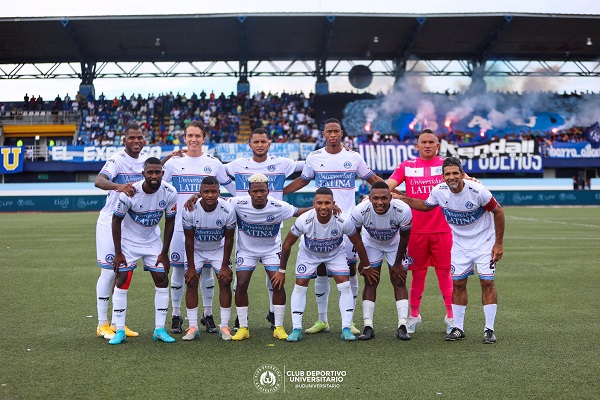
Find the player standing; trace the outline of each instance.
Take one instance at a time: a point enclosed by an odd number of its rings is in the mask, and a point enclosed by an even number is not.
[[[95,186],[108,192],[105,204],[101,210],[96,225],[97,264],[101,269],[96,288],[97,309],[98,319],[97,336],[111,340],[117,327],[111,327],[108,320],[108,309],[110,295],[113,289],[115,274],[113,265],[115,250],[113,242],[111,226],[113,212],[119,198],[119,193],[124,193],[131,197],[136,192],[132,183],[142,180],[143,165],[148,156],[140,154],[145,143],[143,134],[138,124],[131,124],[124,129],[123,142],[125,149],[115,154],[109,158],[95,179]],[[126,334],[130,337],[139,335],[125,326]]]
[[[350,213],[355,206],[355,195],[356,187],[355,180],[357,175],[371,184],[383,180],[373,173],[359,153],[344,148],[342,144],[343,131],[339,120],[331,118],[325,121],[323,135],[326,140],[326,146],[313,152],[307,157],[301,176],[285,187],[284,194],[292,193],[306,186],[314,178],[316,188],[327,187],[333,192],[335,203],[344,213]],[[330,283],[325,269],[322,265],[317,270],[318,275],[315,281],[315,291],[318,308],[319,319],[314,326],[306,330],[306,333],[316,333],[329,330],[327,312]],[[357,254],[350,240],[344,236],[345,248],[350,274],[350,284],[355,304],[358,294],[358,277],[356,273]],[[357,334],[361,333],[352,324],[352,333]]]
[[[113,298],[113,314],[117,329],[114,336],[108,343],[115,345],[126,341],[125,323],[127,307],[127,296],[133,273],[139,259],[143,260],[145,270],[149,270],[155,284],[155,329],[152,339],[170,343],[175,341],[164,329],[169,303],[168,276],[169,264],[168,249],[173,236],[177,204],[176,192],[172,186],[161,180],[163,174],[161,161],[157,158],[151,157],[144,162],[143,180],[134,184],[135,193],[131,198],[125,193],[120,194],[118,203],[115,207],[112,223],[112,234],[115,251],[114,262],[114,270],[117,275]],[[164,212],[166,220],[165,226],[164,245],[161,241],[159,224]]]
[[[281,243],[279,235],[280,226],[283,221],[294,216],[299,216],[311,208],[304,208],[299,209],[286,202],[276,200],[268,197],[268,178],[261,174],[253,174],[249,180],[249,196],[235,197],[231,201],[237,217],[236,268],[237,288],[235,294],[236,310],[239,318],[240,328],[231,339],[237,341],[250,338],[248,326],[248,288],[252,274],[259,261],[262,262],[268,275],[271,279],[279,268],[281,249]],[[288,337],[283,327],[286,297],[284,286],[277,288],[273,288],[274,317],[276,326],[273,334],[275,338],[283,340]]]
[[[341,339],[348,341],[353,341],[357,339],[350,329],[354,311],[354,302],[349,280],[349,266],[347,262],[344,240],[345,234],[356,249],[361,259],[361,271],[370,283],[378,279],[379,272],[371,268],[366,251],[361,240],[360,235],[347,214],[333,215],[334,199],[332,191],[326,187],[321,187],[316,190],[313,202],[314,209],[303,215],[297,219],[288,234],[283,244],[279,270],[274,274],[273,283],[273,288],[283,288],[285,283],[285,274],[292,247],[301,235],[302,237],[298,252],[295,271],[296,277],[296,283],[291,298],[291,306],[293,330],[287,338],[288,341],[295,342],[302,339],[302,318],[306,305],[306,295],[309,281],[314,276],[319,265],[324,264],[327,271],[331,273],[339,291],[339,306],[342,322]]]
[[[191,195],[199,192],[202,180],[208,176],[215,176],[220,183],[231,193],[235,193],[235,187],[228,175],[222,163],[216,158],[204,153],[202,149],[206,136],[206,131],[202,123],[198,121],[190,121],[184,129],[185,134],[184,138],[188,151],[180,156],[174,156],[164,163],[164,180],[171,183],[177,191],[178,207],[178,216],[176,220],[175,232],[171,248],[170,259],[173,270],[171,277],[172,319],[171,333],[182,333],[181,302],[183,291],[185,270],[184,269],[186,257],[185,252],[185,238],[181,216],[184,209],[184,205]],[[212,268],[202,268],[201,279],[201,286],[204,310],[201,322],[206,325],[206,331],[212,333],[218,332],[213,319],[212,306],[214,294],[214,280]]]
[[[232,296],[231,289],[232,271],[230,265],[230,260],[234,239],[234,231],[236,223],[236,215],[230,203],[219,198],[220,192],[219,183],[215,177],[209,176],[203,179],[200,188],[201,197],[195,205],[193,211],[184,210],[182,214],[182,223],[185,235],[185,242],[187,262],[185,281],[187,286],[186,297],[187,317],[189,321],[189,327],[183,340],[194,340],[199,336],[198,325],[198,280],[203,267],[214,268],[219,284],[220,316],[220,335],[223,340],[231,340],[231,334],[228,326],[230,317]]]
[[[271,143],[268,132],[263,128],[258,128],[251,132],[248,143],[253,155],[249,158],[238,158],[225,165],[227,171],[230,176],[234,177],[236,190],[235,196],[247,196],[249,187],[249,179],[253,174],[258,173],[265,175],[268,179],[269,191],[269,196],[279,201],[283,201],[283,192],[286,178],[297,171],[301,171],[305,162],[297,162],[289,158],[268,155],[268,151]],[[273,313],[272,289],[271,280],[266,275],[266,286],[268,290],[270,307],[267,319],[271,324],[271,329],[275,328],[274,314]]]
[[[398,317],[397,337],[402,340],[410,340],[411,338],[407,331],[406,325],[408,316],[408,291],[406,285],[406,273],[403,263],[411,233],[412,213],[409,206],[400,200],[392,199],[391,193],[388,186],[385,182],[376,182],[371,188],[369,200],[358,204],[351,214],[352,220],[357,228],[362,228],[362,239],[369,258],[371,267],[380,271],[385,256],[388,265],[395,298]],[[369,340],[375,337],[373,319],[378,281],[372,282],[366,279],[363,291],[363,308],[364,330],[358,339]]]
[[[452,245],[452,233],[440,209],[428,214],[418,210],[413,210],[413,226],[407,254],[408,268],[412,273],[410,292],[410,316],[407,323],[408,333],[414,333],[417,325],[421,322],[420,307],[424,290],[428,267],[434,266],[446,310],[445,322],[447,334],[453,325],[452,296],[452,280],[450,272],[450,253]],[[440,145],[437,137],[432,130],[424,129],[419,136],[416,147],[419,152],[419,158],[403,161],[387,181],[389,186],[392,191],[402,183],[406,182],[406,196],[426,200],[433,187],[443,182],[442,173],[442,165],[444,158],[437,155]]]
[[[453,300],[454,324],[450,333],[446,335],[446,340],[453,341],[465,338],[464,329],[464,319],[467,302],[467,277],[473,274],[476,266],[479,275],[482,292],[483,311],[485,316],[484,343],[495,343],[494,325],[497,308],[497,293],[494,281],[496,262],[500,260],[503,254],[503,241],[505,226],[504,212],[489,190],[480,184],[469,180],[464,180],[465,174],[459,159],[447,158],[442,165],[444,182],[434,187],[426,201],[404,197],[403,200],[413,208],[424,211],[430,211],[439,206],[452,230],[453,238],[452,257]]]

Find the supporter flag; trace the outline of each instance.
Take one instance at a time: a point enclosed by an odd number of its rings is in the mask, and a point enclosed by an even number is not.
[[[8,174],[19,173],[23,171],[24,159],[24,147],[0,147],[0,160],[2,161],[0,165],[0,174]]]
[[[600,148],[600,126],[598,122],[596,122],[596,123],[589,127],[586,134],[586,138],[591,144],[593,148]]]

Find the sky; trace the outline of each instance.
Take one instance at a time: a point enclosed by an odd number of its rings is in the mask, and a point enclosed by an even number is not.
[[[30,0],[23,2],[12,2],[9,7],[0,7],[0,18],[37,17],[57,17],[103,15],[199,14],[287,13],[291,12],[314,13],[389,13],[412,14],[453,13],[511,13],[600,14],[600,1],[596,0],[508,0],[498,1],[440,0],[403,1],[381,0],[358,1],[354,0],[314,0],[292,1],[253,0],[205,1],[173,0],[168,2],[151,0],[55,1]],[[172,91],[190,94],[194,91],[198,93],[202,90],[228,93],[236,90],[236,78],[140,78],[136,79],[97,79],[94,83],[97,94],[102,93],[109,97],[140,92],[144,97],[150,92],[156,94]],[[78,91],[79,81],[70,79],[41,80],[37,79],[16,79],[12,80],[0,80],[0,100],[19,100],[27,93],[34,96],[42,95],[45,100],[52,100],[58,93],[62,98],[67,92],[72,96]],[[537,89],[542,88],[555,91],[600,91],[600,78],[552,78],[544,80],[520,78],[506,79],[487,79],[489,88],[523,91],[529,88]],[[262,91],[282,92],[314,91],[314,78],[286,77],[269,78],[250,78],[250,92]],[[471,81],[467,78],[445,77],[421,78],[420,83],[423,90],[436,92],[465,89]],[[376,77],[366,91],[387,93],[393,88],[392,78]],[[330,92],[353,91],[346,77],[328,78]],[[600,37],[592,39],[600,41]]]

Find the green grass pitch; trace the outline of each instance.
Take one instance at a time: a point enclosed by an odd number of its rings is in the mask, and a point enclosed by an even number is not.
[[[433,270],[429,272],[422,308],[423,321],[410,342],[395,340],[396,314],[388,273],[384,271],[375,313],[376,338],[369,342],[346,343],[339,339],[340,322],[335,285],[330,298],[331,332],[312,336],[306,334],[302,342],[290,343],[274,340],[265,317],[268,303],[262,268],[256,271],[250,289],[250,339],[242,342],[224,342],[215,334],[203,333],[198,341],[169,344],[153,342],[153,286],[150,276],[139,268],[135,273],[129,295],[128,324],[141,334],[116,347],[95,336],[96,317],[95,286],[99,272],[95,260],[95,213],[33,214],[0,214],[0,288],[2,331],[0,342],[0,399],[206,398],[227,398],[285,397],[459,399],[503,398],[510,399],[591,399],[600,396],[599,292],[600,254],[600,208],[506,208],[505,256],[498,265],[496,281],[500,298],[496,323],[497,345],[482,345],[483,315],[477,278],[469,279],[470,304],[466,316],[466,339],[459,342],[444,342],[443,307]],[[277,367],[283,374],[316,371],[344,371],[344,378],[337,388],[298,388],[288,381],[275,394],[262,394],[252,381],[255,370],[266,363]],[[317,318],[312,284],[304,320],[305,328]],[[295,279],[289,272],[286,284],[288,303]],[[362,329],[362,309],[358,301],[354,320]],[[285,326],[289,333],[291,322],[288,305]],[[218,315],[217,297],[213,305]]]

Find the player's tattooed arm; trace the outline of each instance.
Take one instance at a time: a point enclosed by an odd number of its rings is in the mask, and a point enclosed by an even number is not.
[[[289,231],[282,246],[282,250],[280,258],[280,269],[273,276],[271,280],[273,287],[278,288],[283,288],[285,284],[285,273],[287,266],[292,247],[296,242],[298,238]]]
[[[395,274],[399,278],[401,282],[405,282],[407,275],[406,271],[403,265],[403,260],[405,256],[410,237],[411,230],[409,229],[404,231],[400,231],[400,241],[398,245],[397,252],[397,256],[395,261],[390,271],[390,274]]]
[[[367,253],[359,233],[357,231],[353,234],[348,236],[348,237],[354,246],[359,257],[360,258],[360,262],[358,266],[359,273],[365,277],[369,283],[375,283],[379,281],[379,271],[371,268]]]
[[[170,217],[165,217],[165,229],[163,247],[161,252],[157,260],[157,265],[161,263],[163,264],[165,273],[168,275],[170,269],[169,250],[174,231],[175,221],[175,216]]]
[[[186,285],[188,285],[194,282],[199,280],[199,276],[196,272],[195,266],[194,251],[194,240],[195,242],[194,233],[194,229],[184,229],[185,243],[186,256],[187,262],[187,268],[185,272],[184,281]]]
[[[223,259],[221,267],[220,272],[217,276],[218,280],[224,279],[227,284],[231,283],[233,279],[233,274],[232,270],[230,266],[231,264],[230,260],[233,247],[234,239],[234,235],[235,229],[225,229],[225,238]]]
[[[505,226],[505,217],[504,212],[502,207],[498,203],[498,205],[492,212],[494,216],[495,232],[496,238],[495,243],[492,250],[492,258],[494,262],[498,261],[502,258],[503,254],[503,242]]]
[[[115,253],[113,260],[113,264],[114,272],[118,273],[121,265],[127,266],[127,262],[122,252],[121,241],[121,224],[124,217],[113,215],[112,220],[112,234]]]

